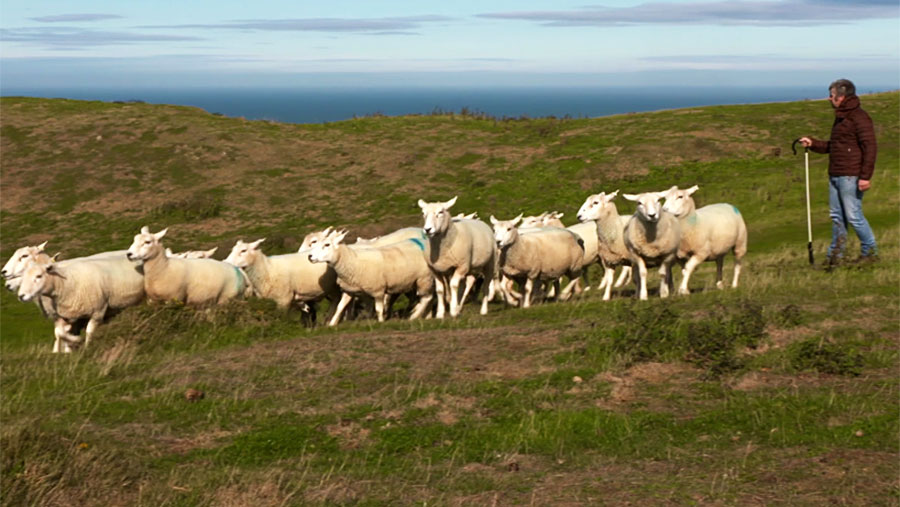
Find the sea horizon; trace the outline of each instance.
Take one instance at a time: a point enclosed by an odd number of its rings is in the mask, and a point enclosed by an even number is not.
[[[334,122],[369,116],[428,115],[438,113],[469,113],[501,118],[589,118],[632,113],[707,106],[783,102],[803,100],[824,100],[828,94],[822,86],[785,86],[777,87],[741,86],[611,86],[607,87],[561,86],[446,87],[343,87],[290,88],[268,87],[219,88],[204,87],[108,89],[100,88],[0,88],[0,97],[17,96],[122,102],[136,101],[154,104],[166,104],[198,107],[210,113],[229,117],[302,124]],[[859,90],[861,94],[888,91],[888,86],[869,90]]]

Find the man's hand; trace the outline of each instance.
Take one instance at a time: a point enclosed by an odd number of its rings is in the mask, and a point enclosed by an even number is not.
[[[812,139],[808,137],[800,137],[799,141],[805,148],[809,148],[813,143]]]
[[[864,180],[860,179],[859,181],[858,179],[858,187],[859,191],[864,192],[870,188],[871,184],[872,183],[868,180]]]

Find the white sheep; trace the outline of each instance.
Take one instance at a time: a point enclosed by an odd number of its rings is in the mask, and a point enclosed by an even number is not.
[[[7,289],[14,292],[18,290],[19,280],[25,268],[31,261],[42,259],[48,263],[52,257],[45,253],[45,248],[48,242],[46,241],[39,245],[22,247],[16,250],[12,256],[10,257],[0,273],[5,280],[5,284]],[[60,262],[67,262],[80,259],[88,259],[124,257],[126,252],[124,250],[102,252],[83,257],[68,259]],[[60,254],[56,254],[54,258]]]
[[[334,270],[326,265],[311,263],[305,253],[298,253],[267,256],[258,248],[264,239],[248,243],[239,239],[224,262],[243,269],[258,296],[274,300],[280,308],[287,308],[294,303],[301,307],[303,303],[312,303],[327,297],[333,305],[337,303],[340,295]],[[308,306],[310,313],[315,314],[312,307]]]
[[[73,324],[82,319],[89,319],[85,330],[84,346],[88,345],[98,325],[102,323],[109,310],[116,310],[137,304],[144,299],[144,278],[134,265],[123,257],[116,258],[85,259],[67,263],[33,262],[25,269],[18,291],[19,300],[26,301],[48,298],[53,308],[54,332],[56,339],[53,352],[59,352],[61,340],[66,353],[70,351],[69,345],[80,342],[80,336],[71,332]]]
[[[191,250],[175,253],[169,248],[165,248],[165,252],[168,257],[188,259],[213,258],[214,253],[217,251],[218,247],[213,247],[212,249],[206,250]]]
[[[603,300],[610,300],[612,287],[620,287],[631,274],[631,257],[624,243],[624,227],[632,217],[628,215],[620,216],[613,201],[618,193],[618,189],[608,195],[604,192],[588,196],[578,212],[577,217],[582,223],[593,225],[596,231],[598,256],[604,269],[604,275],[598,288],[604,290]],[[614,270],[621,265],[622,270],[617,281],[613,284]]]
[[[575,233],[567,229],[555,227],[547,227],[532,231],[526,234],[520,234],[516,226],[523,216],[519,216],[512,220],[502,221],[491,215],[490,220],[493,225],[494,238],[498,245],[500,254],[499,266],[502,273],[511,279],[518,281],[524,285],[523,307],[529,308],[535,281],[553,282],[557,298],[567,299],[573,287],[577,287],[577,281],[582,271],[584,252],[583,240]],[[564,290],[559,291],[559,279],[565,275],[572,280]]]
[[[434,274],[437,297],[437,318],[444,318],[445,286],[449,286],[450,315],[454,317],[458,316],[465,299],[457,300],[460,281],[466,279],[466,295],[474,284],[476,275],[482,275],[484,279],[484,294],[480,311],[483,316],[488,310],[488,303],[494,296],[495,289],[499,283],[497,269],[498,254],[493,239],[492,229],[482,221],[465,219],[453,222],[448,209],[455,204],[457,196],[449,201],[428,203],[420,199],[418,203],[424,215],[423,229],[427,237],[424,254],[426,261]]]
[[[679,289],[679,294],[690,294],[688,284],[692,273],[700,263],[709,260],[715,260],[717,268],[716,286],[720,289],[724,288],[723,277],[724,257],[729,251],[733,252],[735,261],[732,288],[737,288],[741,269],[741,261],[747,250],[747,228],[739,210],[735,206],[725,203],[711,204],[698,209],[691,195],[700,188],[696,185],[681,191],[675,185],[665,192],[665,201],[663,209],[671,213],[679,219],[681,227],[681,239],[677,254],[680,262],[684,263],[682,280]]]
[[[126,255],[129,260],[140,261],[143,266],[145,292],[150,301],[169,301],[174,300],[194,305],[211,304],[220,304],[236,297],[251,293],[251,286],[245,275],[238,267],[213,259],[190,259],[170,258],[165,255],[163,246],[159,241],[165,236],[167,228],[153,235],[145,225],[135,237]]]
[[[385,320],[385,302],[390,295],[406,293],[414,289],[420,299],[410,315],[410,320],[420,317],[426,309],[432,298],[434,286],[434,278],[423,256],[425,245],[424,240],[413,238],[386,246],[353,248],[340,243],[346,235],[346,230],[331,234],[311,249],[308,254],[309,261],[315,263],[327,263],[337,275],[337,282],[344,294],[329,325],[334,325],[339,322],[340,316],[352,296],[367,295],[374,299],[376,315],[380,323]]]
[[[639,288],[639,296],[641,300],[647,300],[647,267],[658,265],[661,279],[660,288],[660,298],[668,297],[672,284],[671,267],[677,259],[677,251],[681,240],[680,223],[674,215],[661,209],[659,201],[663,196],[664,192],[648,192],[640,194],[624,194],[624,198],[638,203],[637,210],[624,228],[624,242],[630,254],[633,266],[637,266],[639,277],[636,281]]]

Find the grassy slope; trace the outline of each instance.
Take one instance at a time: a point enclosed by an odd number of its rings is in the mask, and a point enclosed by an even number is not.
[[[2,260],[18,246],[48,239],[68,256],[127,247],[140,225],[171,228],[167,239],[175,249],[219,246],[223,256],[236,238],[266,237],[269,254],[294,250],[302,233],[327,225],[345,226],[358,236],[420,223],[416,200],[460,197],[456,209],[501,217],[557,209],[572,218],[587,193],[618,188],[630,192],[699,184],[698,203],[728,201],[740,207],[752,242],[740,291],[710,292],[713,269],[705,265],[693,278],[698,291],[690,297],[639,304],[625,297],[603,304],[594,293],[576,302],[515,311],[495,305],[484,319],[468,308],[459,321],[374,324],[365,320],[335,329],[305,329],[298,315],[280,313],[265,302],[238,302],[223,310],[198,311],[170,306],[133,308],[109,322],[90,351],[66,357],[49,355],[51,328],[32,305],[20,305],[5,291],[1,297],[3,502],[119,504],[473,502],[698,502],[885,503],[897,501],[898,288],[900,93],[862,97],[879,130],[879,164],[865,210],[882,246],[882,264],[827,273],[806,267],[802,156],[790,155],[789,142],[803,133],[827,138],[832,114],[825,101],[701,108],[586,120],[498,120],[460,115],[361,119],[325,125],[289,125],[224,118],[183,107],[11,98],[1,100]],[[814,240],[820,260],[829,237],[824,156],[811,156]],[[204,389],[207,398],[191,405],[181,397],[187,387]]]

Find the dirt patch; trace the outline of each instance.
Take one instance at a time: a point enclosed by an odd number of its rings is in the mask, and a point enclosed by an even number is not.
[[[699,370],[683,364],[649,362],[635,365],[618,375],[611,372],[603,372],[595,377],[596,381],[611,383],[611,389],[607,398],[599,399],[595,403],[598,407],[611,410],[622,410],[624,406],[637,402],[649,404],[660,410],[668,411],[673,408],[657,396],[649,396],[642,392],[648,385],[665,384],[670,392],[687,392],[691,383],[695,382],[699,374]]]

